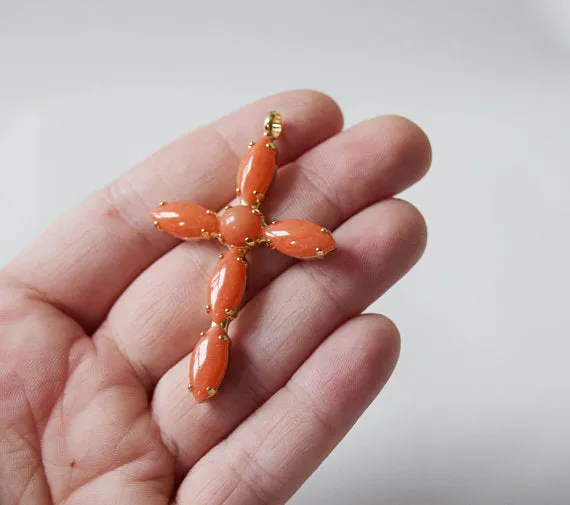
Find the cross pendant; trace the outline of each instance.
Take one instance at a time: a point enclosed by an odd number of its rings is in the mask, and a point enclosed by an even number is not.
[[[162,202],[151,212],[155,228],[183,240],[206,239],[218,239],[220,243],[228,247],[229,251],[221,256],[210,279],[207,310],[212,322],[208,330],[201,333],[201,337],[191,354],[189,369],[189,389],[198,403],[214,396],[222,383],[229,360],[229,349],[231,341],[227,333],[230,322],[236,317],[245,293],[247,270],[246,252],[257,245],[265,245],[286,255],[300,259],[322,258],[335,248],[335,241],[327,229],[308,221],[293,219],[267,223],[259,207],[275,175],[277,152],[275,141],[282,132],[282,120],[279,112],[273,111],[266,116],[264,124],[264,136],[255,142],[250,142],[248,151],[240,163],[237,178],[236,193],[239,201],[238,205],[225,207],[220,215],[199,205],[187,202]]]

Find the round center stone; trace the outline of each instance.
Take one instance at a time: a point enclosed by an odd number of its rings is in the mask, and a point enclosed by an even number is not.
[[[220,218],[220,230],[224,243],[238,247],[248,246],[247,242],[251,239],[253,241],[257,241],[260,235],[261,231],[262,216],[260,214],[253,212],[251,208],[247,206],[242,205],[233,207],[226,210]]]

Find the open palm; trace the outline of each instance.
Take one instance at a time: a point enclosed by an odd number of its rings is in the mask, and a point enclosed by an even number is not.
[[[327,96],[311,91],[295,91],[262,100],[175,141],[67,214],[0,273],[0,504],[22,504],[262,504],[284,503],[330,452],[386,382],[397,360],[400,339],[392,322],[380,316],[359,314],[414,264],[424,250],[426,234],[423,217],[408,203],[390,198],[422,177],[430,163],[430,145],[419,127],[400,117],[381,117],[365,121],[341,133],[342,117],[337,105]],[[281,110],[287,130],[279,140],[279,172],[263,208],[266,216],[309,219],[333,230],[338,249],[324,261],[298,262],[267,249],[251,251],[246,303],[232,327],[232,357],[226,378],[216,398],[198,405],[186,389],[189,354],[209,320],[204,310],[206,284],[221,249],[214,243],[181,243],[155,230],[147,213],[161,199],[193,201],[209,208],[221,208],[233,197],[237,164],[249,141],[257,137],[266,111]]]

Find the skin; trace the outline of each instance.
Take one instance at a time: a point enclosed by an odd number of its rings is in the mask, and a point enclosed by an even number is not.
[[[388,380],[399,354],[399,334],[393,323],[384,316],[360,313],[414,265],[425,248],[426,230],[422,216],[411,204],[391,197],[419,180],[430,166],[431,152],[425,133],[405,118],[385,116],[367,120],[341,133],[343,115],[331,98],[313,91],[293,91],[263,99],[171,143],[60,219],[0,273],[0,502],[4,504],[243,504],[278,504],[286,502],[334,448]],[[271,109],[282,111],[285,131],[278,141],[280,169],[262,209],[268,218],[301,218],[317,222],[333,231],[339,249],[322,261],[298,262],[262,247],[251,253],[247,302],[229,331],[233,341],[230,367],[217,397],[197,405],[186,389],[188,356],[209,320],[203,309],[207,281],[221,248],[214,242],[181,243],[154,229],[147,213],[160,199],[190,201],[218,210],[233,198],[237,165],[250,140],[259,136],[264,115]]]

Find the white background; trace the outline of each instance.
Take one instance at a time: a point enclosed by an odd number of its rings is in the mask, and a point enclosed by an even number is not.
[[[425,213],[430,233],[428,249],[417,269],[371,308],[386,313],[399,324],[403,338],[402,360],[390,383],[341,445],[293,499],[291,503],[439,505],[488,504],[566,504],[570,502],[570,299],[568,295],[570,148],[570,3],[566,1],[314,1],[251,2],[55,1],[0,1],[0,196],[3,214],[0,263],[5,263],[38,232],[68,208],[167,141],[238,106],[270,93],[296,87],[313,87],[329,93],[343,106],[347,125],[381,113],[402,113],[419,123],[431,136],[434,152],[433,170],[424,181],[405,195]]]

